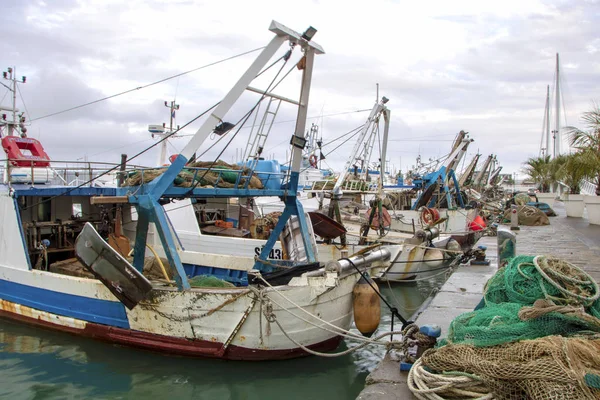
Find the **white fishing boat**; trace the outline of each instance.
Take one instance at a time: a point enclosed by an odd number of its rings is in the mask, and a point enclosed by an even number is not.
[[[186,251],[208,253],[205,258],[210,257],[211,262],[206,265],[198,265],[193,268],[196,273],[213,273],[215,264],[223,268],[232,263],[224,256],[254,257],[259,255],[285,206],[284,202],[278,196],[262,196],[249,199],[227,198],[210,198],[191,202],[195,199],[174,200],[164,206],[167,215],[179,240],[177,245]],[[317,235],[321,239],[315,246],[318,261],[324,263],[341,258],[345,254],[357,254],[367,249],[374,243],[384,243],[390,254],[390,260],[381,263],[382,268],[373,277],[394,276],[399,282],[426,272],[428,266],[422,262],[422,257],[430,258],[422,252],[412,252],[414,245],[404,246],[404,239],[414,238],[414,233],[393,232],[382,242],[375,234],[361,242],[352,239],[360,237],[360,226],[344,218],[345,228],[317,211],[323,206],[324,196],[313,197],[315,191],[299,190],[297,194],[304,211],[311,215],[306,219],[312,222],[311,236]],[[267,152],[267,140],[281,103],[285,101],[294,104],[298,102],[270,93],[265,93],[268,100],[263,117],[259,118],[260,105],[257,110],[242,161],[237,164],[226,165],[227,169],[248,166],[267,181],[267,187],[276,188],[281,185],[273,176],[286,170],[275,160],[263,160],[262,155]],[[314,124],[306,133],[306,146],[302,154],[298,187],[302,189],[303,175],[309,170],[322,177],[322,170],[318,168],[317,150],[321,149],[321,140],[317,136],[317,128]],[[380,119],[381,113],[387,109],[384,101],[376,105],[361,130],[362,136],[370,134],[368,148],[360,151],[364,161],[372,158],[376,135],[374,125]],[[137,213],[124,213],[124,234],[133,242],[137,223]],[[282,259],[285,253],[279,240],[273,246],[268,259]],[[160,239],[150,228],[148,240],[162,257]],[[151,125],[148,130],[164,135],[163,131],[172,132],[173,122],[172,118],[168,126]],[[346,233],[352,236],[350,240],[341,243],[331,243],[334,239]],[[160,152],[159,165],[166,161],[166,137]],[[377,194],[377,190],[370,192],[348,190],[348,196],[361,193],[373,196]],[[239,284],[243,278],[235,272],[226,278]],[[455,258],[453,253],[444,253],[447,263]],[[377,173],[371,186],[377,188],[380,177]],[[368,175],[365,170],[359,177],[363,180]],[[396,264],[400,265],[400,271],[395,272]],[[410,253],[400,256],[405,249]],[[422,247],[428,245],[416,240]],[[171,114],[175,105],[171,102]],[[318,194],[324,195],[324,187]],[[222,168],[226,163],[220,162]]]
[[[314,56],[324,52],[312,39],[316,31],[313,27],[300,34],[276,22],[271,23],[273,38],[225,97],[210,113],[198,131],[178,156],[152,180],[145,177],[157,171],[133,169],[128,173],[142,177],[137,185],[115,187],[92,184],[99,175],[89,167],[90,184],[56,186],[48,184],[58,167],[45,153],[39,142],[19,134],[17,118],[5,124],[10,129],[1,142],[8,155],[0,192],[0,315],[24,322],[115,343],[174,354],[245,360],[281,359],[307,355],[307,349],[325,351],[335,349],[351,325],[353,309],[352,292],[363,271],[380,265],[392,256],[386,248],[367,249],[358,255],[331,262],[325,268],[317,262],[317,250],[301,205],[297,199],[299,168],[302,151]],[[302,77],[296,128],[292,138],[292,162],[289,173],[272,174],[268,179],[281,185],[267,186],[250,171],[203,168],[186,165],[212,132],[227,134],[226,113],[285,42],[291,45],[278,61],[286,64],[295,49],[303,52],[298,64]],[[180,244],[163,206],[172,199],[246,198],[266,195],[282,197],[287,207],[256,258],[187,250]],[[148,231],[151,224],[169,265],[160,264],[164,278],[151,278],[145,266],[147,259]],[[121,214],[133,216],[126,222],[135,228],[134,241],[121,236]],[[283,240],[284,260],[267,259],[280,236]],[[222,288],[212,285],[196,286],[201,268],[208,277],[223,283]],[[175,186],[182,175],[192,178],[193,187]],[[233,173],[235,184],[224,189],[217,184]],[[216,180],[209,186],[201,182],[210,173]],[[261,189],[249,185],[256,178]],[[81,268],[70,268],[69,263],[78,264]]]

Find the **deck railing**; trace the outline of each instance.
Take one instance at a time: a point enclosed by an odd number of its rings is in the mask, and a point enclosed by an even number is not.
[[[341,187],[341,191],[351,193],[377,192],[379,188],[379,181],[377,180],[370,182],[354,180],[345,180]],[[335,185],[335,181],[331,180],[321,180],[313,182],[310,191],[318,192],[322,192],[331,191]]]
[[[136,165],[127,165],[123,167],[118,163],[87,161],[51,161],[50,167],[35,167],[36,160],[31,160],[28,167],[24,166],[23,160],[18,160],[21,166],[13,166],[11,159],[0,159],[0,174],[3,183],[38,185],[42,184],[75,187],[83,185],[87,187],[118,187],[120,179],[124,182],[138,172],[140,179],[135,186],[147,183],[163,173],[169,167],[148,167]],[[253,172],[246,169],[228,169],[197,167],[185,167],[179,175],[179,178],[189,182],[189,187],[209,185],[216,187],[225,187],[239,189],[258,189],[256,178],[262,183],[263,188],[279,190],[288,177],[288,172]],[[187,187],[178,183],[176,178],[176,186]]]
[[[24,184],[29,184],[34,185],[43,183],[44,184],[66,186],[79,186],[83,184],[90,187],[97,186],[117,186],[118,180],[120,176],[126,177],[126,175],[136,169],[143,168],[137,165],[126,165],[122,171],[121,164],[117,163],[90,161],[68,161],[52,160],[49,167],[36,167],[34,160],[30,161],[29,166],[24,166],[24,160],[0,159],[0,172],[3,183]],[[12,165],[14,161],[18,161],[21,166],[16,166]]]

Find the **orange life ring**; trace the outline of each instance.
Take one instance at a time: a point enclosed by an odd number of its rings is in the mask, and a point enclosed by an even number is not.
[[[310,164],[313,168],[317,168],[317,156],[314,154],[312,154],[309,158],[309,162]]]
[[[421,218],[422,222],[426,225],[431,225],[435,222],[440,219],[440,214],[438,210],[434,208],[430,208],[425,207],[424,206],[421,214]]]
[[[50,159],[40,142],[33,138],[14,136],[6,136],[1,141],[2,146],[7,155],[8,160],[10,161],[11,165],[18,167],[50,167]]]

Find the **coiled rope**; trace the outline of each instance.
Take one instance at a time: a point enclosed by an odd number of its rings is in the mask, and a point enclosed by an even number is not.
[[[417,359],[408,373],[407,384],[412,393],[420,400],[445,400],[451,398],[459,398],[481,400],[489,400],[495,397],[489,390],[481,378],[473,374],[458,372],[447,372],[440,374],[431,373],[422,365],[422,359]]]

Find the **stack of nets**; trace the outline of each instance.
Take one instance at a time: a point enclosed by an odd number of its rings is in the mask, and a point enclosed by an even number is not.
[[[533,206],[525,205],[518,205],[517,209],[518,217],[518,221],[519,225],[528,226],[542,226],[549,225],[550,223],[548,216],[545,212]],[[511,218],[511,209],[506,209],[503,216],[505,222],[509,222]]]
[[[187,164],[188,168],[206,168],[209,170],[195,170],[184,168],[174,180],[175,186],[184,187],[190,187],[194,186],[208,188],[216,187],[225,188],[234,188],[240,174],[238,187],[245,187],[247,181],[249,178],[248,187],[252,189],[262,189],[264,186],[260,179],[248,168],[218,160],[214,162],[206,162],[200,161]],[[167,168],[152,169],[139,171],[133,171],[124,182],[124,186],[137,186],[143,183],[148,183],[164,173]]]
[[[441,342],[438,348],[427,351],[413,367],[409,377],[409,385],[417,397],[423,399],[475,398],[498,399],[600,399],[600,293],[597,283],[581,269],[563,260],[541,256],[518,256],[497,272],[488,282],[484,291],[484,302],[474,311],[460,315],[451,323],[447,339]]]

